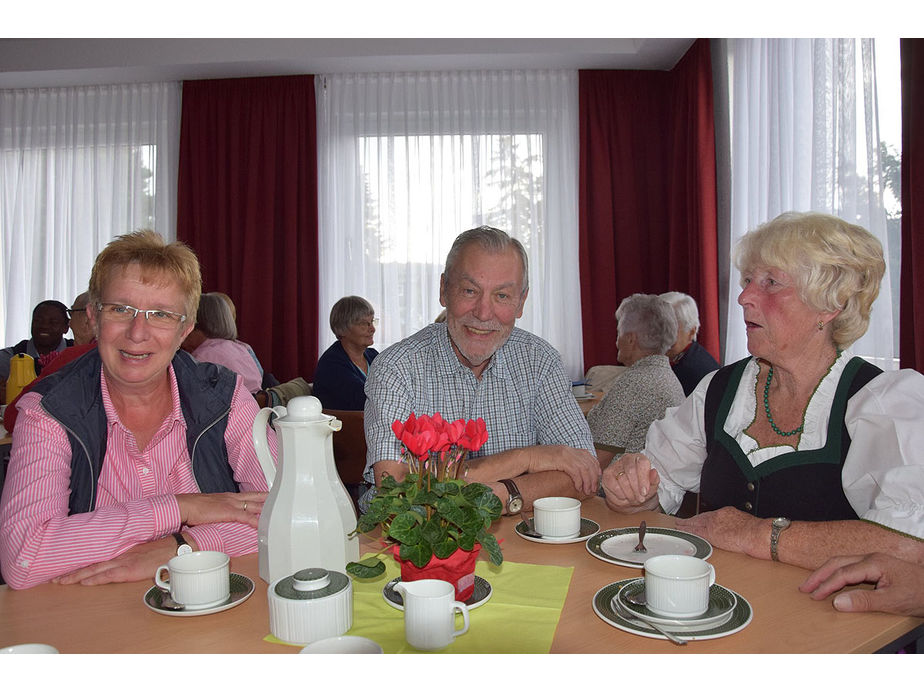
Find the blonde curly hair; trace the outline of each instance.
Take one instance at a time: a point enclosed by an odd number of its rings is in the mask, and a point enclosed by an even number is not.
[[[832,321],[832,338],[837,349],[846,348],[862,336],[868,328],[871,306],[878,295],[885,268],[881,243],[864,228],[828,214],[786,212],[746,234],[736,245],[735,264],[742,276],[758,266],[780,268],[794,279],[802,301],[811,308],[820,312],[841,311]]]

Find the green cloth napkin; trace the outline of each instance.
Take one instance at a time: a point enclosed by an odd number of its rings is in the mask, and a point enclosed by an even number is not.
[[[480,560],[476,565],[475,573],[489,582],[493,590],[488,601],[470,611],[469,631],[457,638],[440,653],[549,653],[574,568],[506,562],[499,566]],[[368,637],[380,644],[386,654],[419,652],[405,642],[403,611],[390,605],[383,597],[383,589],[390,580],[401,575],[397,561],[385,558],[386,572],[376,579],[353,579],[353,626],[347,634]],[[462,628],[462,616],[456,614],[456,628]],[[273,642],[283,643],[269,634],[266,639]]]

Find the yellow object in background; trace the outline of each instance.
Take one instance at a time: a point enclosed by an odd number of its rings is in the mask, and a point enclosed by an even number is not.
[[[14,354],[10,361],[10,369],[9,376],[6,382],[6,397],[5,402],[10,403],[19,394],[22,389],[36,378],[34,358],[27,354]]]

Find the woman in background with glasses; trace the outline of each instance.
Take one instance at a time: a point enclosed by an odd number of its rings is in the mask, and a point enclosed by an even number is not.
[[[44,380],[21,399],[7,476],[0,506],[0,567],[11,588],[24,588],[47,581],[92,584],[150,579],[156,569],[182,550],[217,550],[236,556],[257,550],[257,528],[267,486],[252,443],[251,427],[257,412],[257,403],[233,372],[215,364],[197,362],[179,348],[192,329],[202,289],[198,262],[191,250],[181,243],[167,244],[153,231],[141,231],[116,238],[98,255],[90,278],[90,321],[98,347]],[[270,436],[271,454],[276,455],[275,436]]]
[[[371,348],[378,320],[374,316],[374,309],[366,299],[358,296],[346,296],[335,303],[330,312],[330,327],[337,339],[318,360],[313,383],[313,393],[321,402],[325,409],[346,410],[363,410],[366,399],[364,389],[369,366],[378,354],[377,350]]]

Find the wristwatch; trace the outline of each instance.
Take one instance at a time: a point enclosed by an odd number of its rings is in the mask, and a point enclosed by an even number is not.
[[[782,532],[790,527],[791,523],[790,519],[783,517],[773,519],[771,527],[770,548],[771,557],[773,561],[779,561],[778,552],[779,539]]]
[[[178,556],[190,553],[193,551],[192,547],[186,540],[180,532],[177,532],[172,535],[177,543],[177,550],[176,555]]]
[[[523,499],[515,483],[510,479],[504,479],[500,481],[507,487],[508,497],[506,505],[507,514],[517,514],[523,509]]]

